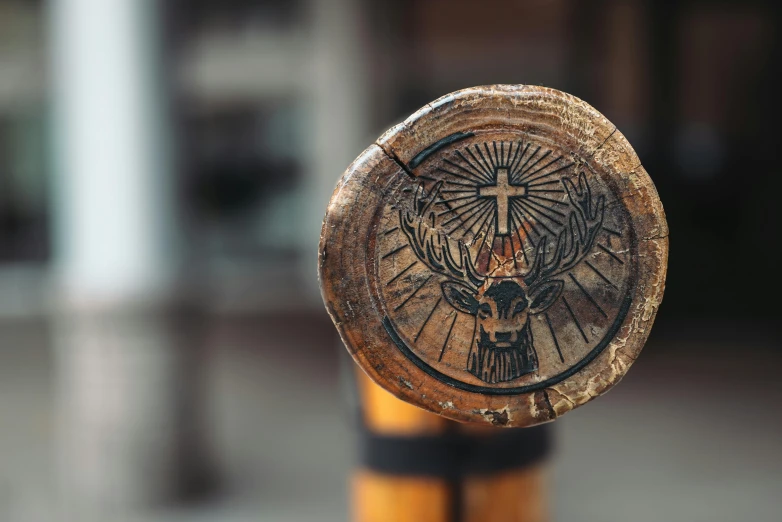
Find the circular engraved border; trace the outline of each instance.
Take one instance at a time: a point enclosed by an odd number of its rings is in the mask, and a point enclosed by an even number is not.
[[[462,382],[441,372],[425,362],[406,345],[397,332],[390,318],[384,302],[378,298],[381,294],[378,286],[376,269],[368,271],[372,291],[370,293],[373,304],[383,313],[382,323],[384,328],[397,348],[413,363],[426,374],[454,388],[473,393],[502,396],[517,395],[538,391],[559,383],[579,372],[604,351],[622,327],[632,304],[632,298],[635,293],[638,277],[638,264],[636,255],[638,250],[636,230],[630,225],[630,243],[634,253],[629,258],[631,262],[630,281],[615,320],[607,330],[602,340],[585,356],[567,370],[545,380],[532,384],[510,388],[504,388],[474,385]],[[584,161],[584,166],[597,176],[614,192],[615,187],[611,179],[601,175]],[[376,227],[371,226],[365,243],[372,246],[377,232]],[[628,223],[633,222],[628,210],[622,201],[617,200]],[[372,218],[376,223],[383,208],[379,207]]]

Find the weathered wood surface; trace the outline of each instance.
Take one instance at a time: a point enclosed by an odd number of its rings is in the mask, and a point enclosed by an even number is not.
[[[355,362],[377,383],[401,399],[452,419],[502,426],[528,426],[552,420],[602,394],[618,382],[638,356],[649,333],[663,295],[668,253],[668,227],[655,187],[626,139],[605,117],[583,101],[556,90],[532,86],[497,85],[462,90],[438,99],[383,135],[351,164],[334,191],[323,226],[319,255],[319,272],[324,302]]]

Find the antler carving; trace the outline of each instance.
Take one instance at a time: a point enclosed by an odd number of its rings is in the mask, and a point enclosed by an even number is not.
[[[561,179],[573,208],[566,225],[557,238],[557,243],[552,256],[548,259],[546,253],[548,239],[545,235],[539,242],[533,255],[534,259],[531,270],[524,277],[525,283],[529,286],[569,270],[581,261],[591,249],[603,222],[605,207],[605,197],[601,195],[593,207],[592,202],[591,191],[585,175],[582,171],[578,177],[578,187],[570,179]]]
[[[460,241],[454,240],[435,228],[435,213],[432,209],[435,202],[439,199],[443,183],[439,181],[428,194],[425,190],[423,185],[420,181],[415,191],[414,204],[415,213],[400,209],[400,225],[417,257],[433,271],[447,276],[476,288],[480,286],[485,278],[478,273],[475,268],[469,249]]]
[[[551,254],[547,256],[548,236],[541,237],[532,256],[531,267],[523,277],[524,283],[529,287],[573,268],[588,254],[602,225],[605,211],[605,197],[601,195],[594,204],[585,173],[580,173],[577,185],[567,178],[562,181],[573,209],[568,217],[566,225],[557,237],[556,245]],[[428,194],[420,181],[415,190],[413,206],[414,211],[399,209],[400,226],[417,257],[431,270],[476,288],[480,287],[486,277],[476,270],[470,251],[464,243],[453,239],[435,228],[436,216],[433,207],[439,198],[443,183],[438,181]]]

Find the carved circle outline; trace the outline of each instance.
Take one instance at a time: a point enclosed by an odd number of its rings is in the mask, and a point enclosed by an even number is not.
[[[635,255],[629,256],[631,264],[629,283],[616,318],[598,344],[580,360],[566,370],[543,381],[528,385],[509,388],[498,388],[471,384],[460,381],[441,372],[424,361],[407,346],[399,335],[395,328],[379,290],[376,270],[369,271],[371,287],[370,298],[383,314],[382,325],[394,344],[407,359],[428,375],[454,388],[473,393],[500,396],[520,395],[544,389],[561,382],[579,372],[601,354],[614,338],[621,328],[631,307],[638,279],[638,262]],[[637,253],[638,244],[635,227],[629,226],[629,240],[633,253]],[[416,167],[434,153],[439,142],[425,149],[419,155],[423,155],[417,163]],[[613,189],[613,183],[596,172],[588,163],[584,162],[584,166],[601,179],[609,188]],[[617,200],[628,224],[633,222],[623,201]],[[376,228],[370,227],[367,245],[376,244],[373,240],[377,233]],[[377,209],[374,219],[376,221],[383,208],[382,206]]]

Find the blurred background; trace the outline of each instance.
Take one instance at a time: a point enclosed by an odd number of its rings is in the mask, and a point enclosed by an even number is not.
[[[555,519],[567,521],[776,521],[782,515],[782,410],[780,306],[782,291],[782,174],[780,166],[780,6],[777,2],[608,0],[590,2],[429,0],[0,0],[0,521],[71,521],[346,521],[349,513],[348,478],[356,456],[352,411],[339,382],[344,353],[320,301],[316,277],[317,242],[327,201],[341,172],[377,135],[427,102],[459,88],[492,83],[523,83],[554,87],[581,97],[605,114],[629,138],[658,188],[670,224],[670,267],[665,299],[644,354],[616,391],[555,423],[550,502]]]

